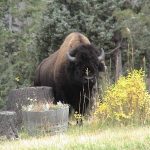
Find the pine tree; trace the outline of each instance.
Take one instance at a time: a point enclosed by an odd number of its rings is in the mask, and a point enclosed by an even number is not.
[[[119,10],[114,13],[114,17],[115,15],[117,20],[118,25],[116,26],[120,26],[121,32],[122,32],[122,36],[127,39],[128,47],[124,48],[123,51],[125,58],[124,56],[123,62],[127,64],[129,69],[131,66],[132,63],[132,68],[143,68],[145,64],[143,61],[145,57],[146,59],[146,61],[145,62],[147,66],[146,72],[147,72],[150,77],[150,74],[150,49],[150,45],[149,47],[150,39],[149,37],[150,33],[150,12],[149,14],[150,8],[150,4],[148,0],[145,0],[141,1],[137,1],[136,5],[131,5],[131,7],[127,7],[131,9],[125,9]]]
[[[149,50],[147,49],[149,41],[149,15],[149,11],[148,0],[141,1],[139,0],[120,0],[112,0],[114,1],[106,0],[82,0],[84,1],[76,0],[54,0],[49,3],[44,14],[41,26],[37,39],[37,43],[38,57],[39,61],[49,55],[47,54],[57,50],[63,41],[63,40],[70,32],[77,31],[85,34],[91,41],[94,44],[99,48],[103,47],[106,53],[108,53],[114,48],[122,41],[121,46],[119,49],[121,54],[118,56],[122,57],[123,72],[126,73],[126,69],[137,67],[135,68],[140,68],[141,61],[144,54],[147,59],[147,67],[149,60],[147,56],[149,55]],[[106,55],[106,62],[111,58],[112,63],[111,68],[112,72],[114,72],[116,64],[114,63],[118,57],[114,51],[111,55]],[[127,29],[129,29],[132,35],[129,35]]]
[[[0,107],[3,107],[2,106],[6,100],[6,98],[10,89],[30,85],[32,84],[31,81],[33,74],[36,62],[36,53],[34,43],[35,37],[35,33],[38,27],[38,19],[40,19],[42,9],[44,8],[46,3],[45,4],[40,0],[41,1],[37,1],[31,0],[32,1],[12,0],[8,0],[6,1],[1,1],[0,4],[0,59],[0,70],[1,74],[0,79]]]
[[[118,0],[114,1],[105,0],[82,0],[84,1],[76,0],[62,0],[54,0],[49,3],[49,4],[43,16],[43,19],[41,25],[41,29],[39,32],[37,39],[37,47],[39,56],[38,57],[40,62],[44,57],[46,57],[50,51],[51,52],[52,52],[57,50],[63,41],[64,38],[71,32],[75,31],[80,32],[84,34],[90,39],[93,44],[97,45],[98,49],[103,47],[106,51],[112,48],[113,47],[115,47],[115,43],[111,40],[114,34],[113,34],[116,29],[116,25],[113,15],[112,17],[113,12],[120,4]]]

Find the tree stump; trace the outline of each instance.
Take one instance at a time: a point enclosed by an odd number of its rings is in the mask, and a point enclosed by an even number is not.
[[[18,138],[18,133],[16,125],[16,113],[13,111],[0,111],[0,136],[5,136],[9,139],[14,139]]]
[[[39,135],[52,134],[63,132],[67,130],[68,126],[69,107],[68,105],[64,105],[64,106],[56,108],[51,108],[47,111],[23,111],[23,123],[24,127],[30,135]]]
[[[22,122],[22,106],[26,106],[30,104],[32,104],[30,103],[35,101],[48,102],[53,102],[53,94],[52,89],[53,88],[44,86],[42,87],[27,87],[18,89],[14,89],[9,92],[8,99],[6,103],[6,110],[8,110],[15,111],[17,115],[17,127],[19,127],[20,129]]]

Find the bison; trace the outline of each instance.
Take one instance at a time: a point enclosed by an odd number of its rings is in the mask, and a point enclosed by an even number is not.
[[[105,68],[104,61],[104,54],[105,56],[103,49],[100,51],[93,46],[90,42],[87,37],[86,37],[82,34],[77,32],[73,32],[67,36],[62,44],[59,49],[41,62],[37,68],[35,77],[34,86],[51,86],[53,89],[55,101],[54,99],[54,102],[62,101],[61,102],[69,104],[74,110],[79,112],[80,113],[85,113],[90,103],[90,100],[92,96],[93,90],[92,90],[94,86],[95,85],[100,72],[104,72]]]

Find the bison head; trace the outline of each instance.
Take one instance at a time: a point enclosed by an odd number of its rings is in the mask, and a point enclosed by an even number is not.
[[[99,72],[103,71],[105,70],[104,59],[104,54],[105,56],[103,49],[101,49],[101,52],[97,50],[94,46],[90,45],[81,45],[76,48],[71,50],[67,53],[68,65],[67,71],[69,74],[69,79],[76,84],[84,85],[87,84],[94,85],[98,76]]]

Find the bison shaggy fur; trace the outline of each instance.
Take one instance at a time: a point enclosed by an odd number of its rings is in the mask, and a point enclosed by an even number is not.
[[[92,95],[93,88],[99,76],[99,73],[104,71],[105,70],[104,59],[104,52],[105,51],[96,49],[90,42],[89,39],[82,34],[77,32],[73,32],[67,36],[62,44],[58,50],[49,56],[49,57],[44,59],[39,65],[36,70],[34,85],[37,86],[49,86],[53,88],[54,96],[55,99],[54,102],[62,101],[61,102],[69,104],[74,110],[79,112],[80,113],[85,113],[90,103]]]

